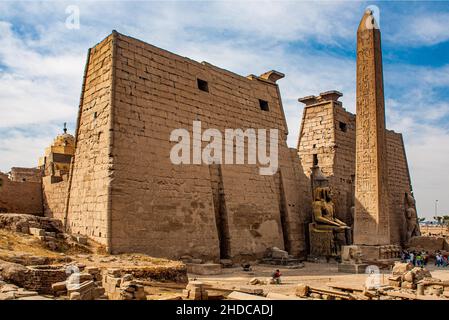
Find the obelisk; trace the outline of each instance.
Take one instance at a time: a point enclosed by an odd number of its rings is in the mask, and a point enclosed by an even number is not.
[[[387,185],[387,175],[385,117],[381,44],[381,34],[372,11],[367,9],[359,25],[357,33],[357,79],[356,130],[356,174],[354,228],[354,245],[381,245],[390,244],[389,211]]]

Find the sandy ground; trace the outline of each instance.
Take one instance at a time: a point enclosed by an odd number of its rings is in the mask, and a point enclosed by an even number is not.
[[[347,274],[337,272],[337,264],[315,263],[305,262],[305,267],[300,269],[290,269],[281,266],[263,265],[259,265],[253,266],[253,271],[249,272],[245,272],[239,267],[223,269],[222,275],[199,275],[189,274],[189,280],[198,280],[217,288],[230,289],[238,289],[241,287],[262,288],[266,292],[271,292],[280,293],[288,295],[294,295],[297,284],[301,283],[317,287],[328,287],[328,284],[341,284],[362,287],[367,279],[368,274]],[[261,280],[267,280],[275,269],[280,269],[282,276],[282,284],[278,285],[249,285],[248,282],[255,277]],[[449,267],[445,268],[436,268],[433,264],[427,267],[431,272],[433,277],[445,280],[449,280]],[[381,270],[380,279],[382,284],[387,284],[391,271],[387,270]]]

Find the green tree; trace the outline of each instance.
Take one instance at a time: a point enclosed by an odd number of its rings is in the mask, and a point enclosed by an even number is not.
[[[449,215],[445,215],[443,216],[442,217],[442,221],[444,225],[448,226],[449,224]]]
[[[434,216],[433,219],[436,220],[438,225],[441,225],[442,217],[440,216]]]

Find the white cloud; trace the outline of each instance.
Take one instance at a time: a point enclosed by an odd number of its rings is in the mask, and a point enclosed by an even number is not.
[[[444,42],[449,40],[449,29],[446,24],[449,20],[449,14],[442,12],[427,12],[429,11],[417,12],[414,10],[410,10],[409,12],[401,16],[399,25],[401,26],[393,35],[388,36],[388,40],[401,45],[418,46],[429,46]]]
[[[38,158],[43,155],[44,149],[49,145],[52,140],[48,135],[51,133],[55,134],[54,128],[47,126],[42,126],[42,132],[36,132],[36,135],[30,135],[30,132],[24,132],[16,130],[12,131],[8,135],[4,134],[0,134],[0,146],[1,162],[0,171],[7,172],[12,167],[36,167],[38,163]]]

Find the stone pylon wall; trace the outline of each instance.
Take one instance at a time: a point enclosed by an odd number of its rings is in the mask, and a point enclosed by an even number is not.
[[[110,166],[111,158],[110,145],[112,66],[112,34],[89,51],[86,65],[78,117],[75,154],[72,161],[65,221],[69,231],[86,235],[108,246],[108,221],[108,210],[111,167]]]
[[[340,101],[323,101],[305,107],[302,121],[300,134],[298,142],[298,151],[305,174],[310,178],[314,155],[315,154],[322,172],[329,178],[329,183],[331,187],[337,217],[348,224],[351,224],[350,208],[353,204],[353,180],[355,172],[355,116],[344,109]]]
[[[306,215],[301,198],[308,191],[301,184],[298,166],[286,144],[287,129],[277,85],[273,82],[256,77],[246,78],[205,63],[199,63],[118,33],[114,33],[90,51],[91,58],[87,68],[87,81],[84,90],[69,199],[68,221],[71,229],[104,241],[112,252],[142,252],[157,256],[179,257],[183,255],[216,259],[227,256],[244,259],[262,255],[268,247],[284,247],[284,238],[288,239],[292,252],[301,253],[305,245],[303,235],[288,234],[302,228],[301,221]],[[203,164],[173,165],[169,157],[171,148],[175,143],[169,141],[171,131],[182,127],[192,133],[192,122],[201,120],[203,131],[209,128],[223,129],[279,129],[279,172],[271,176],[259,175],[258,165],[222,165],[218,168]],[[208,82],[208,93],[198,89],[197,78]],[[219,234],[227,233],[228,246],[220,246]],[[269,111],[260,110],[259,99],[269,102]],[[102,121],[92,124],[92,114],[96,109]],[[217,223],[219,214],[226,219],[226,232],[222,232],[223,224]],[[88,201],[80,202],[84,195]]]
[[[387,130],[386,134],[388,161],[388,185],[390,197],[390,232],[391,242],[404,244],[405,239],[404,238],[406,232],[405,205],[405,193],[411,194],[412,192],[410,177],[402,134]]]

